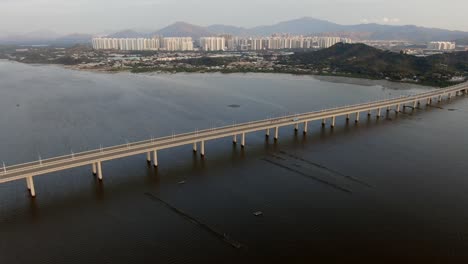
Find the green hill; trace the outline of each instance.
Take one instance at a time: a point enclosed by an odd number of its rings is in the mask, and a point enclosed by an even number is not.
[[[453,84],[449,81],[455,76],[468,76],[468,52],[458,52],[435,55],[424,57],[420,57],[387,51],[380,50],[363,44],[347,44],[339,43],[329,48],[313,52],[298,52],[291,56],[284,58],[283,64],[292,65],[303,68],[311,69],[320,73],[328,73],[340,75],[349,75],[357,77],[381,79],[386,79],[398,81],[411,81],[429,85],[442,86]]]

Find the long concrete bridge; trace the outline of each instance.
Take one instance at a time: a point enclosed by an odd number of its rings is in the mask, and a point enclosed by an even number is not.
[[[192,145],[195,152],[199,151],[201,156],[205,156],[205,142],[211,140],[227,137],[233,137],[234,145],[240,140],[241,148],[245,147],[246,141],[246,134],[259,131],[265,131],[267,137],[273,132],[275,141],[279,139],[279,127],[292,126],[297,131],[302,124],[303,133],[307,133],[309,123],[321,119],[323,127],[329,119],[331,127],[335,126],[337,117],[346,116],[347,120],[353,117],[359,123],[360,114],[364,113],[370,116],[372,112],[376,112],[376,117],[380,118],[383,111],[389,111],[393,109],[398,113],[403,108],[409,106],[415,109],[420,103],[429,105],[435,100],[440,101],[445,98],[449,99],[453,96],[468,92],[468,83],[463,83],[451,87],[413,95],[330,109],[256,121],[251,122],[175,135],[104,148],[21,164],[1,168],[0,175],[0,184],[12,181],[25,179],[32,198],[36,196],[33,177],[45,174],[83,166],[91,166],[93,174],[98,176],[99,181],[103,179],[102,162],[135,155],[146,154],[147,162],[153,162],[154,166],[158,167],[158,151],[170,148],[186,145]]]

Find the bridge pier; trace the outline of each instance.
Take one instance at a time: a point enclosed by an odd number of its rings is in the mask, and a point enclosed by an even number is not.
[[[334,115],[331,119],[331,128],[334,128],[335,126],[336,117]]]
[[[198,151],[197,146],[197,142],[194,142],[193,145],[193,152],[196,153]]]
[[[326,124],[326,118],[323,118],[322,121],[322,126],[323,128]]]
[[[381,108],[378,108],[377,111],[377,118],[380,118],[381,116]]]
[[[205,155],[205,141],[201,141],[200,146],[201,151],[200,149],[200,154],[203,158]]]
[[[417,100],[416,102],[415,100],[413,103],[413,110],[416,109],[416,108],[418,104]]]
[[[451,97],[451,93],[448,93],[448,98],[450,101]]]
[[[359,117],[360,113],[358,112],[356,112],[356,116],[355,123],[358,123],[359,121]]]
[[[428,106],[431,105],[432,101],[432,98],[428,98],[427,100],[427,104]]]
[[[235,144],[236,146],[237,142],[237,134],[236,134],[234,135],[233,136],[233,144]]]
[[[265,134],[266,138],[269,138],[270,134],[270,129],[269,128],[267,129],[266,130]]]
[[[371,114],[371,110],[368,110],[368,115],[370,118]]]
[[[349,121],[350,119],[350,114],[346,114],[346,121]]]
[[[300,124],[296,123],[294,129],[296,133],[299,129],[299,125]]]
[[[307,134],[308,127],[308,123],[306,120],[303,125],[303,133],[306,134]]]
[[[147,163],[151,163],[151,152],[147,152],[147,156],[146,154],[147,158],[146,156],[147,162]]]
[[[31,197],[33,197],[33,199],[36,195],[35,189],[34,185],[33,176],[30,176],[26,178],[27,183],[27,187],[30,193]]]
[[[92,171],[93,175],[95,175],[96,177],[97,173],[97,168],[96,163],[93,163],[92,166]]]
[[[442,100],[442,95],[439,95],[438,98],[438,102],[441,102]]]
[[[100,160],[98,163],[97,161],[97,175],[99,180],[101,181],[103,180],[102,169],[102,165]]]
[[[398,104],[396,109],[396,113],[399,113],[400,111],[400,104]]]
[[[390,108],[391,109],[389,105],[386,110],[388,112],[390,112]]]
[[[158,167],[158,161],[157,150],[154,150],[153,153],[153,159],[154,167]],[[196,144],[195,142],[195,146],[196,148]]]
[[[277,127],[275,127],[275,133],[274,140],[277,141],[279,137],[279,128]]]
[[[242,133],[241,144],[241,148],[245,148],[245,133]]]

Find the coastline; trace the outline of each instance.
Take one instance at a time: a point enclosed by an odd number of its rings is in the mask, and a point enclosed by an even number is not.
[[[1,60],[10,62],[30,65],[35,66],[54,66],[69,70],[103,74],[116,74],[120,73],[141,74],[172,74],[221,74],[225,75],[236,74],[269,74],[280,75],[303,76],[309,76],[321,80],[339,83],[348,83],[362,85],[383,85],[397,89],[403,89],[402,85],[410,85],[415,87],[444,88],[426,83],[421,83],[373,78],[367,76],[363,76],[348,74],[324,74],[284,71],[285,72],[262,70],[264,71],[246,70],[248,71],[236,70],[225,71],[218,69],[199,69],[192,71],[177,69],[146,69],[142,71],[135,72],[133,68],[127,68],[115,70],[114,68],[102,67],[98,68],[80,67],[80,65],[70,65],[47,63],[26,63],[9,59],[0,59]]]

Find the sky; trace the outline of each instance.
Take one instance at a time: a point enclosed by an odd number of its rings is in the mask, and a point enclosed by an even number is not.
[[[272,24],[282,21],[308,16],[341,24],[354,24],[375,22],[380,24],[401,25],[412,24],[422,26],[468,31],[467,0],[311,0],[0,0],[0,34],[21,32],[22,33],[47,30],[63,34],[70,33],[102,33],[128,29],[135,29],[153,31],[177,21],[183,21],[199,25],[224,24],[247,27]]]

